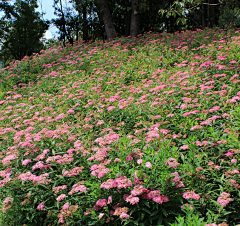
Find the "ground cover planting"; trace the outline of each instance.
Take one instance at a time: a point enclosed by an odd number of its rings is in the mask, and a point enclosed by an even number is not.
[[[207,29],[170,34],[162,33],[139,35],[137,39],[124,38],[111,41],[80,43],[65,48],[49,49],[31,57],[26,57],[21,61],[15,62],[0,71],[0,188],[1,206],[0,223],[7,225],[150,225],[154,226],[167,225],[240,225],[240,146],[239,141],[240,109],[239,105],[240,95],[240,55],[239,51],[240,41],[239,31],[211,30]]]

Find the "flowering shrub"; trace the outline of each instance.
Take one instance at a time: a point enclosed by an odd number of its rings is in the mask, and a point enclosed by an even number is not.
[[[64,48],[59,47],[56,51],[46,50],[30,58],[26,57],[21,61],[15,62],[0,71],[0,172],[1,220],[9,225],[172,225],[181,224],[194,225],[235,225],[239,223],[240,195],[240,168],[239,125],[240,120],[239,51],[240,40],[238,31],[229,33],[230,41],[226,46],[221,30],[217,31],[209,29],[171,34],[162,33],[148,34],[137,39],[119,39],[108,42],[80,43]]]

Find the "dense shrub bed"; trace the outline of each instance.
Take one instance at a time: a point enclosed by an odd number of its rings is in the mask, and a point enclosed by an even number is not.
[[[240,55],[239,51],[240,39],[238,30],[225,33],[220,30],[200,30],[170,34],[162,33],[141,35],[136,39],[120,39],[108,42],[80,43],[65,48],[51,49],[14,63],[0,71],[0,190],[2,209],[1,220],[7,225],[191,225],[237,225],[240,221],[239,215],[240,205],[240,146],[239,139],[240,109],[239,104],[240,96],[239,83]]]

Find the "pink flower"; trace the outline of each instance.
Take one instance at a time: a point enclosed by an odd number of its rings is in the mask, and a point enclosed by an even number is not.
[[[174,117],[176,115],[174,114],[170,114],[166,115],[166,117]]]
[[[31,159],[24,159],[26,160],[22,161],[22,165],[26,165],[31,162]]]
[[[127,163],[128,161],[132,161],[133,159],[131,155],[128,155],[126,158]]]
[[[148,161],[149,162],[146,162],[145,166],[148,168],[152,168],[152,164]]]
[[[137,164],[142,164],[143,162],[143,160],[142,159],[138,159],[137,162]]]
[[[96,203],[96,205],[101,206],[99,207],[103,207],[106,206],[107,202],[107,200],[105,199],[99,199]]]
[[[219,226],[215,223],[211,223],[209,224],[205,224],[205,226]]]
[[[100,188],[103,188],[109,190],[110,188],[117,187],[117,184],[114,179],[108,179],[107,181],[103,182],[100,186]]]
[[[198,129],[202,129],[202,126],[201,125],[198,125],[194,126],[189,130],[192,131],[196,129],[197,130]]]
[[[194,199],[199,200],[200,198],[200,196],[193,191],[186,191],[182,194],[183,198],[188,199]]]
[[[102,210],[103,207],[107,205],[107,200],[105,199],[99,199],[93,207],[95,211],[99,211]]]
[[[124,176],[120,175],[119,177],[115,179],[115,181],[117,184],[117,188],[120,189],[122,188],[127,189],[127,188],[132,186],[132,184],[131,180],[127,179],[126,176]]]
[[[109,172],[111,171],[107,168],[104,169],[98,173],[98,178],[102,178],[103,176]]]
[[[232,171],[232,174],[237,174],[235,173],[239,174],[239,170],[235,169]]]
[[[184,145],[180,147],[180,149],[185,150],[189,149],[188,146],[189,145]]]
[[[44,202],[41,202],[37,207],[38,210],[44,210]]]
[[[129,203],[133,205],[139,202],[139,198],[132,195],[131,195],[126,198],[126,202],[131,202]]]
[[[69,203],[68,202],[64,204],[62,208],[62,209],[67,210],[69,207]]]
[[[179,176],[178,172],[175,172],[170,174],[175,176],[172,180],[173,183],[177,183],[179,180]]]
[[[81,182],[77,182],[79,183],[73,185],[71,191],[67,194],[70,195],[71,195],[75,193],[81,192],[82,193],[87,190],[87,186],[86,188],[85,185],[82,185]]]
[[[119,160],[119,162],[122,161],[118,158],[115,158],[114,163],[118,162]]]
[[[107,204],[113,203],[112,202],[112,197],[110,196],[109,195],[108,200]]]
[[[134,174],[134,178],[135,176],[133,184],[135,185],[136,184],[141,184],[141,182],[138,177],[137,174],[137,170]]]
[[[217,201],[220,205],[225,206],[231,201],[232,201],[232,198],[230,198],[230,194],[225,192],[222,192],[220,195],[220,196]]]
[[[4,201],[3,200],[3,204],[8,204],[8,203],[13,201],[13,198],[9,197],[6,197]]]
[[[124,212],[122,212],[119,217],[121,218],[119,219],[127,218],[125,219],[129,219],[130,216],[126,213]]]
[[[237,162],[237,159],[231,159],[231,163],[233,163],[233,164]]]
[[[155,202],[161,204],[164,202],[168,202],[169,200],[167,196],[161,195],[160,196],[160,192],[159,190],[155,190],[150,192],[146,195],[148,196],[143,198],[146,198],[151,199]]]
[[[228,114],[226,113],[225,113],[221,116],[224,118],[226,117],[228,119],[232,117]]]
[[[104,215],[102,212],[100,215],[99,213],[98,219],[101,219]]]
[[[55,187],[51,190],[55,193],[58,193],[60,189],[61,190],[67,189],[67,185],[63,185],[61,186]]]
[[[66,195],[64,194],[59,195],[56,199],[57,201],[61,201],[66,198]]]
[[[187,108],[187,104],[183,104],[179,107],[184,110],[185,109]]]
[[[142,185],[136,185],[132,191],[131,192],[132,195],[135,196],[141,195],[145,190]]]
[[[185,209],[186,205],[187,207],[190,206],[190,209],[193,209],[192,205],[191,205],[188,203],[185,204],[180,207],[183,209]],[[206,226],[206,225],[205,224],[205,226]]]
[[[164,129],[160,129],[160,132],[164,134],[167,134],[171,131]]]
[[[175,168],[181,163],[177,163],[176,159],[172,158],[170,158],[165,164],[167,167],[167,163],[171,168]]]
[[[66,112],[69,113],[75,113],[73,109],[70,109]]]
[[[168,197],[163,195],[158,195],[160,196],[156,196],[152,198],[153,201],[157,203],[162,204],[164,202],[168,202],[169,201]]]
[[[109,111],[111,111],[117,107],[113,106],[110,106],[106,109]]]

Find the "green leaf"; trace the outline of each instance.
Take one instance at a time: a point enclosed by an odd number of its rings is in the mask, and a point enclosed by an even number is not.
[[[163,218],[162,213],[159,217],[157,224],[159,226],[162,224]]]
[[[165,216],[167,216],[167,213],[165,209],[163,208],[161,208],[162,211]]]
[[[151,215],[151,212],[147,209],[144,207],[141,209],[143,210],[149,214]]]
[[[143,202],[146,206],[150,208],[150,207],[149,203],[145,200],[143,200]]]
[[[154,216],[158,213],[160,212],[157,210],[156,210],[154,211],[153,212],[150,216]]]

